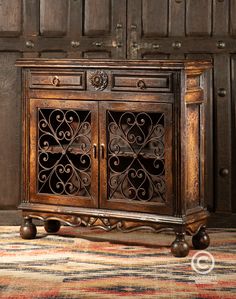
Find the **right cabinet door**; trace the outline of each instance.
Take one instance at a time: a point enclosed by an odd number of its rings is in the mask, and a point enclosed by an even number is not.
[[[100,151],[101,155],[100,166],[100,207],[104,208],[120,210],[145,212],[171,215],[173,212],[173,167],[172,161],[173,151],[172,104],[164,103],[110,102],[100,103]]]

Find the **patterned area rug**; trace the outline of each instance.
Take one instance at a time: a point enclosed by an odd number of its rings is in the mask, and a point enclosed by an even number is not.
[[[193,259],[194,255],[199,252],[191,248],[189,256],[185,258],[174,258],[170,253],[169,245],[174,239],[173,234],[157,234],[145,232],[140,232],[125,234],[118,232],[111,232],[107,233],[99,230],[90,230],[86,228],[75,228],[63,227],[57,235],[47,235],[42,227],[38,227],[37,240],[22,240],[19,236],[18,227],[0,227],[0,298],[9,299],[44,299],[48,298],[63,299],[88,298],[143,298],[193,298],[197,299],[204,298],[222,298],[229,299],[236,298],[236,229],[214,229],[208,230],[211,240],[211,245],[205,253],[200,251],[201,254]],[[214,258],[215,264],[209,259]]]

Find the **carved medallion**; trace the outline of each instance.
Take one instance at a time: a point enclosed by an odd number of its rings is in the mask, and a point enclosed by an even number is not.
[[[104,90],[107,86],[108,82],[108,78],[107,74],[103,71],[97,71],[93,73],[92,72],[89,78],[91,84],[95,89],[96,90]]]

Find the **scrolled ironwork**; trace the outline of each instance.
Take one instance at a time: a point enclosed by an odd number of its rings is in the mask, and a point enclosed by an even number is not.
[[[91,115],[90,111],[83,111],[60,109],[53,109],[46,108],[42,109],[38,109],[38,165],[37,169],[38,173],[38,193],[55,194],[55,195],[82,196],[90,197],[91,173]]]
[[[108,118],[108,124],[107,128],[108,140],[107,148],[108,152],[108,160],[107,164],[108,170],[108,186],[109,200],[121,200],[148,202],[157,201],[165,201],[166,184],[165,177],[165,122],[163,113],[153,112],[127,112],[108,111],[107,120]]]

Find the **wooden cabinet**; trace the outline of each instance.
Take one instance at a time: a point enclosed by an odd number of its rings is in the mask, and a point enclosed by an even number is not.
[[[36,228],[31,219],[42,219],[45,223],[45,229],[49,232],[56,232],[62,223],[74,226],[83,225],[100,228],[109,231],[115,229],[126,231],[146,229],[154,231],[173,230],[176,234],[176,240],[171,244],[172,253],[176,256],[186,256],[190,250],[185,238],[186,233],[193,235],[193,243],[196,248],[207,248],[210,239],[204,229],[208,215],[204,203],[205,133],[205,106],[209,97],[208,84],[208,76],[211,65],[209,61],[112,61],[21,59],[16,62],[23,70],[23,191],[20,208],[23,212],[24,221],[21,227],[21,237],[26,238],[35,238]]]

